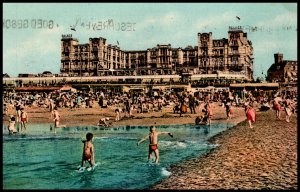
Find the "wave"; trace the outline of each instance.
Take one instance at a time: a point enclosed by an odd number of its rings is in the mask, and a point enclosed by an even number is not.
[[[186,148],[187,146],[187,144],[183,142],[177,141],[160,141],[159,146],[164,147],[177,148],[175,149],[180,148]]]
[[[172,174],[171,172],[167,171],[167,169],[163,167],[161,169],[161,175],[168,177]]]

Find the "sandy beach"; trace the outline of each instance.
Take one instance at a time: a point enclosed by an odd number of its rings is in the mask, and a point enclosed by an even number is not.
[[[61,117],[60,124],[68,127],[75,126],[94,126],[98,124],[99,119],[105,117],[109,117],[112,124],[112,126],[123,125],[151,125],[186,124],[195,124],[195,118],[202,113],[195,114],[191,114],[188,109],[188,112],[182,115],[182,117],[178,114],[173,114],[173,106],[167,106],[162,109],[162,111],[156,112],[143,113],[139,113],[135,110],[133,113],[133,117],[130,118],[123,113],[123,111],[120,115],[122,120],[115,122],[115,107],[103,108],[99,108],[98,104],[95,102],[92,108],[76,108],[72,109],[64,108],[58,108],[59,113]],[[33,106],[31,107],[26,106],[24,111],[27,111],[29,118],[29,124],[33,123],[36,124],[44,123],[53,124],[53,121],[50,117],[50,113],[49,108],[41,108]],[[220,122],[227,123],[225,108],[220,106],[220,103],[213,103],[213,107],[214,115],[212,119],[213,121],[212,123]],[[242,121],[246,118],[245,113],[243,108],[239,107],[234,107],[234,118],[229,122],[235,124]],[[11,105],[8,110],[8,114],[15,114],[15,110]],[[197,108],[200,112],[204,107],[204,103]],[[3,122],[7,124],[8,122],[6,117]]]
[[[284,189],[295,190],[298,188],[297,177],[297,116],[293,115],[289,124],[283,120],[279,121],[275,121],[275,112],[273,110],[266,112],[257,112],[257,121],[254,125],[254,129],[249,129],[248,125],[245,121],[240,123],[235,127],[228,130],[212,138],[210,142],[221,145],[205,156],[192,159],[171,167],[172,175],[166,179],[154,186],[153,189],[197,189],[201,190],[206,189]],[[282,113],[283,119],[286,114]]]
[[[212,119],[212,123],[232,123],[238,125],[212,138],[210,142],[221,145],[204,156],[191,159],[169,167],[173,175],[157,184],[150,189],[297,189],[297,115],[292,115],[291,122],[287,124],[284,120],[278,121],[275,120],[275,111],[271,110],[266,112],[257,112],[257,121],[254,125],[254,129],[250,129],[246,120],[244,108],[240,107],[234,107],[234,117],[230,121],[226,120],[225,108],[221,107],[218,103],[213,103],[213,107],[214,115]],[[132,118],[124,117],[124,113],[121,113],[121,120],[117,122],[114,121],[115,115],[114,108],[100,108],[95,102],[92,108],[78,108],[74,109],[60,108],[58,110],[61,116],[61,124],[68,126],[95,126],[101,117],[110,117],[113,126],[122,125],[151,125],[194,124],[197,114],[190,114],[189,111],[181,117],[177,114],[173,114],[172,106],[166,107],[160,112],[140,113],[134,112]],[[38,124],[43,123],[53,124],[50,114],[49,108],[25,107],[29,117],[29,124]],[[16,114],[14,109],[11,105],[8,110],[8,114]],[[5,118],[3,123],[7,126],[7,118]],[[282,112],[282,119],[286,118],[284,112]],[[201,111],[203,105],[197,110]]]

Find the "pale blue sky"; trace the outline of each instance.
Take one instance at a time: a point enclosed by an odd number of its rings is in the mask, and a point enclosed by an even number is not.
[[[212,32],[213,39],[228,38],[228,26],[241,26],[247,28],[244,32],[248,33],[248,39],[252,41],[254,52],[254,78],[262,76],[274,61],[274,53],[282,52],[285,60],[297,60],[297,3],[3,3],[3,72],[15,77],[20,73],[41,73],[46,70],[55,73],[59,73],[60,65],[60,42],[62,34],[71,34],[82,43],[88,43],[89,37],[103,37],[107,39],[107,43],[116,45],[118,40],[121,50],[143,50],[154,47],[158,44],[169,44],[173,47],[197,46],[197,32]],[[116,24],[124,22],[134,23],[134,31],[124,31],[113,29],[94,30],[91,24],[111,20]],[[53,29],[40,29],[38,24],[33,24],[40,19],[54,21]],[[13,20],[21,21],[28,20],[29,24],[27,28],[21,28],[19,23],[13,29],[12,24]],[[70,30],[70,26],[74,24],[79,21],[75,31]],[[257,31],[248,31],[249,27],[258,27]],[[90,22],[91,27],[87,28]],[[236,16],[240,17],[239,21]]]

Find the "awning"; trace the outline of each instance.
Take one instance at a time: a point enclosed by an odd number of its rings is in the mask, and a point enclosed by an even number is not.
[[[279,83],[237,83],[235,84],[230,84],[230,87],[279,87]]]
[[[61,87],[18,87],[14,89],[16,90],[14,91],[22,91],[26,92],[37,91],[53,91],[61,89]]]

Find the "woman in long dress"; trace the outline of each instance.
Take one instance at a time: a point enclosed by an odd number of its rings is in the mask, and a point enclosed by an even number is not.
[[[246,115],[249,125],[250,128],[253,128],[252,123],[256,122],[256,116],[255,109],[251,106],[248,104],[246,104],[245,107],[245,111]]]

